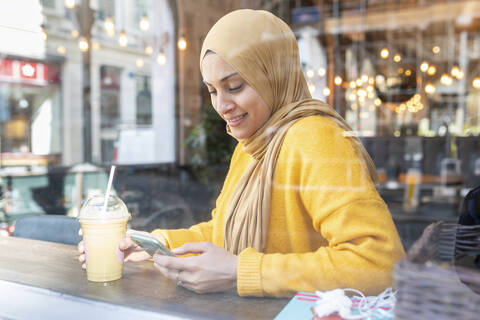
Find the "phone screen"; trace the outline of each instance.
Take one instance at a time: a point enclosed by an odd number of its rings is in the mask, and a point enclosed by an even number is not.
[[[171,251],[166,248],[163,244],[156,239],[152,237],[144,235],[139,234],[131,233],[130,238],[138,245],[143,248],[146,252],[152,256],[156,253],[162,254],[170,256],[175,256]]]

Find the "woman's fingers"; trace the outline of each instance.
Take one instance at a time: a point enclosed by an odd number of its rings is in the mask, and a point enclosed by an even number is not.
[[[171,251],[176,255],[182,255],[190,253],[203,253],[212,248],[213,244],[209,242],[199,242],[195,243],[186,243],[182,246],[174,249]]]
[[[85,252],[84,243],[83,239],[82,241],[79,242],[77,246],[78,252],[82,254]]]
[[[119,244],[119,248],[121,251],[125,251],[132,248],[134,249],[138,247],[135,242],[133,242],[129,236],[123,236],[120,240]]]
[[[189,280],[191,274],[186,271],[165,268],[155,263],[154,264],[154,265],[160,272],[164,276],[171,281],[178,284],[179,283],[176,282],[181,281],[181,286],[188,289],[193,290],[192,284],[191,284]]]
[[[119,243],[119,249],[124,252],[124,261],[127,262],[127,261],[136,262],[147,260],[150,258],[150,255],[146,252],[132,240],[129,236],[130,233],[127,230],[127,234],[123,237],[121,239]]]
[[[238,257],[229,252],[224,249],[214,245],[213,243],[193,243],[187,244],[173,251],[178,254],[191,253],[201,253],[200,255],[189,257],[173,257],[155,254],[154,257],[155,267],[165,276],[173,281],[181,280],[185,285],[183,286],[198,293],[211,292],[230,290],[236,286]]]
[[[162,267],[169,269],[182,270],[191,271],[195,270],[198,262],[195,257],[173,257],[165,255],[159,254],[155,254],[153,257],[155,263]]]
[[[135,251],[139,249],[136,249],[130,250],[130,249],[124,252],[124,261],[127,262],[138,262],[147,260],[151,258],[151,256],[146,252],[142,250],[140,251]]]

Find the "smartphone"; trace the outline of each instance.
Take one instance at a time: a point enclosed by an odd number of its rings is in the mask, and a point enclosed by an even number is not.
[[[132,233],[129,235],[132,240],[149,254],[153,257],[154,254],[158,252],[160,254],[171,256],[176,256],[160,242],[155,238],[145,235]]]

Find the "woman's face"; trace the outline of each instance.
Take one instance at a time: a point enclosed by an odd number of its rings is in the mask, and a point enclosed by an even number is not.
[[[271,114],[270,109],[259,94],[228,64],[217,54],[210,52],[204,58],[202,62],[202,71],[203,79],[210,93],[212,104],[219,115],[226,121],[230,128],[232,135],[239,140],[248,138],[260,128],[267,120]]]

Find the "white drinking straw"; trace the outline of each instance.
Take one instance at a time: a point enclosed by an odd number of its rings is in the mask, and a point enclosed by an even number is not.
[[[103,210],[103,213],[106,213],[107,206],[109,195],[110,197],[111,188],[113,180],[113,178],[116,166],[112,164],[111,168],[109,178],[105,195]]]

